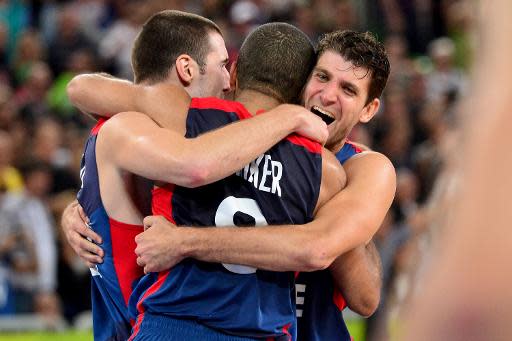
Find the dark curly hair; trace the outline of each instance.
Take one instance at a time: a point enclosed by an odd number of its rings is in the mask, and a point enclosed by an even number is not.
[[[371,77],[368,95],[366,104],[370,103],[373,99],[380,97],[386,84],[390,71],[390,66],[384,46],[371,32],[360,32],[349,30],[338,30],[324,35],[320,40],[317,47],[318,58],[327,50],[332,50],[340,54],[346,60],[350,62],[356,67],[366,68]],[[366,73],[362,78],[366,77]]]

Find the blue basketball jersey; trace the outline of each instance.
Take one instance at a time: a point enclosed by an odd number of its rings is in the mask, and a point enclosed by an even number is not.
[[[320,271],[299,273],[296,279],[297,326],[297,340],[302,341],[323,341],[327,340],[346,341],[350,341],[351,338],[343,319],[342,310],[346,307],[346,303],[342,295],[336,287],[329,270],[322,270]],[[336,153],[336,157],[342,165],[346,160],[362,151],[351,143],[347,141],[341,150]]]
[[[322,170],[321,146],[307,139],[292,135],[263,154],[235,174],[215,183],[195,189],[189,189],[172,185],[156,188],[153,193],[153,214],[163,215],[173,223],[186,226],[256,226],[282,224],[303,224],[311,221],[319,193]],[[291,338],[288,328],[295,322],[294,274],[290,272],[277,272],[261,270],[246,266],[203,262],[187,258],[169,271],[146,275],[137,286],[130,302],[130,309],[136,306],[139,321],[144,313],[162,314],[177,318],[193,319],[208,327],[233,335],[266,339],[287,340]],[[239,103],[212,98],[192,100],[187,119],[187,137],[191,138],[233,122],[250,117],[250,113]]]
[[[93,326],[95,340],[126,340],[131,332],[131,326],[128,309],[128,302],[134,283],[143,275],[143,271],[136,263],[136,256],[134,252],[136,246],[134,239],[137,234],[143,231],[143,226],[126,224],[116,221],[108,216],[101,200],[98,173],[96,161],[96,141],[98,132],[105,121],[101,119],[92,130],[86,143],[81,165],[80,177],[82,181],[82,186],[77,196],[80,204],[89,218],[91,228],[102,237],[104,243],[100,245],[104,251],[103,263],[91,269],[92,279],[91,288],[92,292]]]

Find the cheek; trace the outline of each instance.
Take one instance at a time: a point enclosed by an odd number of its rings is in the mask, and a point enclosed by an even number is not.
[[[304,88],[303,99],[304,103],[307,105],[308,103],[312,98],[315,91],[314,92],[314,87],[311,85],[307,85],[305,89]]]

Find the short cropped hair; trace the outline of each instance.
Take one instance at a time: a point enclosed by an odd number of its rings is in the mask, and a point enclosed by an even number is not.
[[[313,45],[307,36],[297,28],[289,24],[283,23],[269,23],[258,27],[246,38],[240,50],[236,66],[238,85],[241,90],[246,89],[254,90],[276,98],[282,103],[298,103],[302,89],[316,61],[316,56]]]
[[[179,55],[184,54],[190,55],[199,65],[202,73],[206,64],[206,56],[210,50],[209,33],[216,32],[222,35],[218,26],[210,20],[198,15],[172,10],[165,10],[155,14],[146,21],[141,31],[136,38],[132,52],[132,66],[136,83],[147,81],[153,83],[162,81],[167,77],[170,70]]]
[[[366,104],[370,103],[374,98],[379,98],[384,90],[390,71],[390,64],[383,44],[370,32],[358,32],[350,30],[338,30],[324,35],[320,40],[317,47],[317,52],[319,57],[325,52],[331,50],[340,54],[346,60],[350,62],[355,66],[367,69],[371,77],[367,100]]]

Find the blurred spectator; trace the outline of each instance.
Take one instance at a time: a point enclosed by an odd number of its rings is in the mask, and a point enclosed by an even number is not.
[[[455,46],[453,42],[450,38],[444,37],[432,41],[429,46],[429,56],[431,57],[434,67],[433,72],[427,76],[427,97],[432,101],[452,102],[464,93],[466,85],[466,78],[463,72],[455,66],[454,62],[455,50]]]
[[[89,72],[93,72],[97,70],[97,61],[95,55],[89,50],[85,49],[81,49],[73,52],[67,61],[66,69],[60,74],[56,78],[50,89],[48,90],[46,98],[50,107],[61,122],[66,122],[72,120],[83,127],[85,124],[83,119],[86,118],[82,115],[77,115],[77,111],[72,105],[67,96],[66,87],[70,80],[77,74]]]
[[[99,54],[110,66],[108,70],[122,78],[132,80],[133,76],[131,65],[131,51],[134,40],[144,22],[147,18],[149,14],[145,8],[145,3],[142,1],[130,0],[125,4],[121,16],[111,27],[107,29],[103,37],[99,43]]]
[[[108,8],[106,0],[80,0],[73,2],[72,10],[76,12],[79,20],[81,30],[88,39],[96,44],[99,42],[103,34],[104,26],[108,19]]]
[[[49,166],[50,173],[53,181],[49,192],[54,194],[66,190],[78,188],[78,174],[72,174],[70,168],[71,157],[69,149],[63,146],[62,141],[64,134],[62,126],[54,120],[48,118],[38,122],[36,126],[32,148],[32,157],[47,163]]]
[[[90,284],[90,270],[79,258],[67,242],[62,232],[62,229],[58,229],[58,241],[59,251],[58,272],[58,284],[57,291],[62,301],[62,312],[67,321],[72,322],[80,313],[91,309]],[[61,193],[54,198],[52,207],[53,215],[59,220],[66,205],[75,198],[76,194],[72,191],[67,191]],[[82,150],[84,148],[80,143]]]
[[[14,167],[12,162],[13,156],[13,142],[12,138],[9,133],[0,130],[0,184],[3,190],[9,192],[20,192],[23,188],[23,181],[21,175],[18,170]]]
[[[19,86],[14,98],[16,105],[20,111],[20,119],[26,124],[28,128],[32,130],[34,125],[37,120],[46,117],[50,115],[50,109],[46,101],[47,92],[52,83],[52,77],[51,72],[47,64],[42,61],[38,61],[33,63],[28,71],[25,81]]]
[[[397,224],[396,221],[394,211],[390,210],[387,214],[381,226],[374,237],[374,241],[380,254],[382,266],[382,278],[383,284],[381,290],[381,300],[378,308],[374,315],[369,318],[367,327],[366,338],[369,341],[380,341],[389,339],[388,330],[388,295],[391,289],[396,272],[395,268],[395,256],[399,248],[410,238],[411,232],[407,225],[403,224]]]
[[[21,34],[17,44],[12,65],[13,80],[15,85],[22,85],[30,75],[33,64],[44,61],[45,57],[45,53],[42,42],[39,35],[36,31],[30,30],[24,32]]]
[[[22,167],[22,171],[25,184],[25,192],[22,199],[20,214],[20,220],[27,234],[31,237],[37,261],[37,271],[35,276],[21,276],[14,281],[17,286],[30,292],[33,296],[32,309],[50,319],[49,323],[56,323],[60,316],[60,304],[56,293],[57,267],[57,258],[55,234],[55,225],[47,206],[48,195],[52,184],[52,176],[50,167],[42,161],[30,160]]]
[[[10,60],[13,56],[13,53],[19,36],[29,24],[29,14],[28,7],[25,3],[25,1],[13,0],[2,0],[0,3],[0,23],[2,23],[6,30],[7,34],[7,52]]]
[[[68,3],[60,6],[57,22],[57,33],[49,43],[48,56],[48,61],[54,75],[57,75],[64,71],[72,53],[78,50],[87,49],[91,51],[95,51],[95,46],[85,35],[81,29],[78,15]]]
[[[0,181],[0,293],[0,313],[16,313],[33,311],[31,291],[33,288],[19,285],[18,280],[26,276],[34,278],[37,274],[37,262],[36,255],[32,238],[22,224],[20,213],[22,208],[22,199],[21,195],[7,192],[5,185]]]

